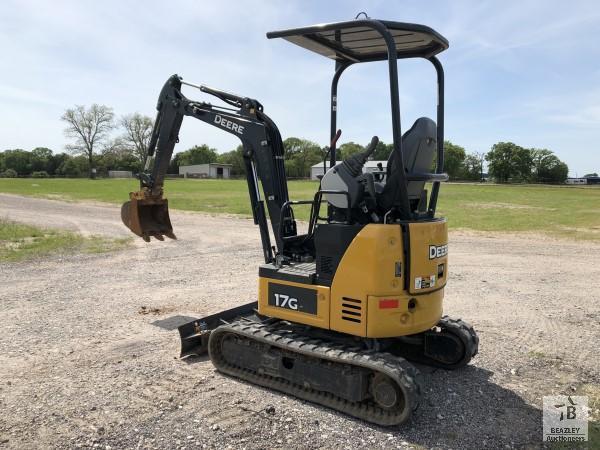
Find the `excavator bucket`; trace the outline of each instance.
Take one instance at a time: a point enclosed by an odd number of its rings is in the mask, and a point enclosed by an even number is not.
[[[130,201],[123,203],[121,210],[121,215],[123,223],[135,234],[141,237],[148,242],[152,236],[162,241],[165,235],[172,239],[176,239],[171,224],[168,209],[168,201],[160,196],[151,196],[142,191],[130,193]]]

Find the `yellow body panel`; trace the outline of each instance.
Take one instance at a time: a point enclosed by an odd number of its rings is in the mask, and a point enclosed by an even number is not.
[[[326,286],[311,285],[261,277],[259,277],[259,286],[258,307],[259,313],[271,317],[276,317],[281,319],[313,326],[320,328],[329,329],[329,300],[330,288]],[[269,283],[309,289],[316,291],[317,305],[317,314],[310,314],[299,311],[272,306],[268,304],[269,294]]]
[[[344,254],[336,271],[331,288],[331,310],[330,329],[363,337],[367,335],[367,299],[369,295],[401,295],[403,291],[403,282],[402,271],[404,267],[404,260],[401,227],[397,225],[368,224],[356,236]],[[349,314],[354,309],[349,307],[353,300],[360,306],[361,316],[357,319]],[[400,264],[400,276],[396,276],[396,263]]]
[[[447,248],[448,239],[447,236],[447,224],[446,219],[434,222],[418,222],[409,224],[410,248],[410,274],[409,293],[416,295],[434,291],[445,286],[447,278],[447,267],[448,263]]]
[[[367,332],[366,336],[382,338],[413,334],[429,329],[437,324],[442,315],[444,290],[440,289],[430,294],[422,296],[368,296],[368,311]],[[394,308],[381,309],[380,302],[387,302],[391,300],[398,300],[398,306]]]
[[[436,221],[410,223],[403,226],[396,224],[367,224],[355,237],[346,250],[337,268],[331,287],[299,283],[259,277],[259,313],[269,316],[362,337],[378,338],[402,336],[422,332],[434,326],[441,318],[444,292],[447,276],[447,223],[444,218]],[[269,284],[307,289],[312,299],[316,295],[316,314],[275,306],[269,303]],[[404,245],[407,240],[409,244],[407,262]],[[405,242],[403,233],[410,234]]]

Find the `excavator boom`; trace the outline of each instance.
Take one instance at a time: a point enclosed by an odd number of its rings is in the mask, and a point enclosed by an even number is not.
[[[179,132],[184,116],[190,116],[236,136],[241,140],[251,204],[255,224],[259,225],[265,261],[270,262],[274,257],[266,217],[268,211],[277,248],[281,250],[283,238],[296,236],[296,224],[290,214],[281,209],[289,200],[283,160],[283,146],[279,132],[275,124],[263,111],[263,107],[258,101],[204,86],[188,83],[176,74],[167,80],[161,91],[157,104],[157,114],[148,150],[148,158],[145,169],[139,176],[141,190],[130,193],[130,200],[123,204],[121,212],[123,223],[134,233],[147,241],[152,237],[163,241],[164,236],[175,239],[168,211],[168,200],[162,196],[164,181],[175,146],[179,139]],[[181,91],[183,85],[187,85],[220,99],[236,109],[226,108],[187,99]],[[260,179],[266,200],[266,209],[258,184]]]

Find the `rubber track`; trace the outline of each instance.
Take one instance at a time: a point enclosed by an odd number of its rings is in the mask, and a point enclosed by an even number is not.
[[[451,329],[458,334],[462,334],[465,338],[465,343],[468,342],[471,349],[471,353],[468,358],[467,363],[472,357],[476,356],[478,352],[479,338],[474,329],[471,325],[461,319],[454,319],[447,316],[443,316],[437,325],[443,328]]]
[[[397,425],[406,421],[418,407],[422,391],[422,383],[421,376],[417,369],[405,359],[388,354],[371,351],[362,351],[355,347],[351,347],[307,336],[270,324],[240,320],[229,324],[221,325],[211,332],[209,344],[209,354],[213,363],[218,370],[226,374],[315,403],[331,408],[357,418],[383,426]],[[385,410],[370,400],[359,402],[352,402],[327,392],[318,391],[289,381],[235,366],[227,362],[220,352],[221,342],[230,333],[249,340],[279,348],[287,351],[338,363],[357,366],[383,373],[396,382],[405,396],[405,407],[401,410]]]

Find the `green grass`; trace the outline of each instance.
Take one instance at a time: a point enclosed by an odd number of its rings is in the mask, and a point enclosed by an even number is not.
[[[600,188],[590,187],[515,185],[446,184],[442,186],[438,207],[439,213],[448,217],[451,228],[496,232],[533,232],[579,239],[600,240]],[[171,209],[251,215],[246,180],[166,180],[165,190]],[[119,204],[128,199],[128,192],[138,189],[137,180],[31,179],[0,179],[0,192],[66,200],[93,200]],[[291,181],[289,185],[290,197],[294,199],[311,199],[319,184],[309,181]],[[308,207],[296,213],[299,219],[307,219]]]
[[[541,359],[545,358],[546,356],[546,354],[540,351],[539,351],[532,350],[528,352],[529,356],[534,358]]]
[[[128,244],[132,239],[110,239],[94,236],[88,238],[72,233],[57,230],[43,229],[6,220],[0,218],[0,262],[11,262],[35,258],[54,253],[76,252],[93,253],[98,253],[116,250]]]

